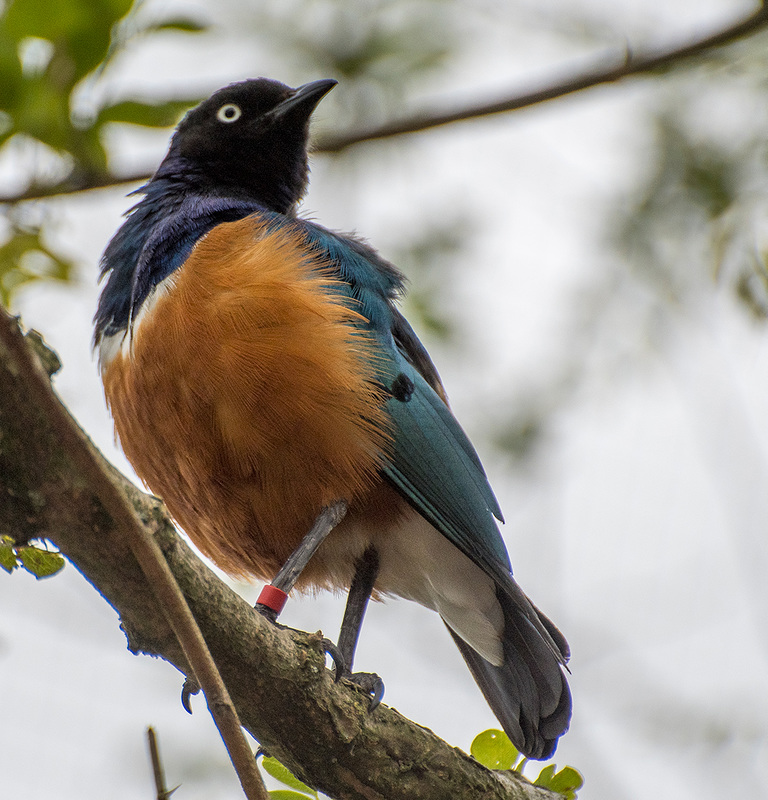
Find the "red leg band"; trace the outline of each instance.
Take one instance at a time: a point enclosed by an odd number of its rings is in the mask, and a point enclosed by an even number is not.
[[[280,589],[270,584],[266,584],[263,588],[258,598],[257,603],[261,604],[280,614],[284,607],[288,598],[288,594]]]

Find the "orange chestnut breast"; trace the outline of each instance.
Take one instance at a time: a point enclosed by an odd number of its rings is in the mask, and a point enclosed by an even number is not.
[[[120,442],[130,462],[151,491],[163,498],[170,512],[204,553],[228,573],[270,579],[305,535],[322,506],[342,497],[352,504],[365,501],[381,481],[378,470],[388,445],[387,419],[380,390],[371,381],[375,346],[370,337],[353,324],[362,319],[334,289],[334,283],[291,231],[268,231],[256,216],[218,226],[196,245],[186,262],[148,299],[121,347],[101,366],[105,391]],[[311,582],[325,582],[310,571],[307,576]]]

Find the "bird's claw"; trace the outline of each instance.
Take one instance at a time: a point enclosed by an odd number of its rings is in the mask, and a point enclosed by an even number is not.
[[[200,691],[200,687],[194,679],[187,677],[183,684],[181,694],[181,702],[184,709],[187,713],[192,714],[191,697],[199,693]]]
[[[348,676],[348,672],[345,660],[335,643],[326,638],[322,638],[322,643],[324,651],[330,656],[333,662],[334,676],[334,682],[337,683],[343,677]]]
[[[370,673],[358,672],[344,675],[345,679],[360,687],[367,692],[370,697],[369,713],[376,709],[383,699],[385,688],[384,683],[380,676],[374,673]]]
[[[328,639],[323,638],[322,642],[325,652],[332,658],[334,671],[334,682],[338,683],[341,678],[347,680],[363,689],[370,697],[369,712],[373,711],[380,704],[384,694],[385,688],[383,680],[377,674],[360,672],[352,674],[347,667],[344,657],[335,643]]]

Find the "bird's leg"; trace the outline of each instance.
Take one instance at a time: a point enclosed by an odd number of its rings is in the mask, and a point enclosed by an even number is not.
[[[280,569],[271,584],[264,586],[257,601],[256,609],[275,624],[278,616],[284,606],[290,591],[315,552],[332,530],[342,521],[347,511],[347,502],[340,500],[322,509],[309,532]],[[191,714],[191,697],[199,692],[200,688],[194,679],[186,678],[182,688],[181,702],[186,711]],[[345,670],[345,663],[336,646],[328,640],[324,640],[325,648],[333,660],[337,681]]]
[[[355,652],[363,620],[378,572],[379,566],[378,552],[370,546],[357,561],[355,567],[355,573],[350,588],[338,641],[338,648],[348,670],[351,671]]]
[[[271,583],[264,586],[257,601],[255,609],[275,624],[291,590],[302,572],[318,548],[336,526],[342,521],[348,510],[347,502],[339,500],[323,508],[311,528],[300,544],[283,565]],[[331,657],[334,663],[335,680],[339,680],[344,671],[344,662],[335,644],[324,638],[323,643],[326,651]]]
[[[357,643],[367,607],[379,570],[379,556],[374,547],[368,547],[356,563],[354,576],[350,588],[338,642],[338,649],[344,668],[344,676],[362,687],[372,695],[371,711],[380,703],[384,692],[384,684],[380,677],[373,673],[351,673]]]
[[[323,508],[313,525],[300,544],[283,565],[271,583],[264,587],[257,601],[257,609],[274,623],[285,605],[288,594],[313,555],[331,531],[342,521],[347,511],[346,501],[340,500]]]

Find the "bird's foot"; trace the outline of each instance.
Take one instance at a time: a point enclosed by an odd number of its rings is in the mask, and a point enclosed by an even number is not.
[[[342,677],[360,687],[370,695],[370,704],[369,711],[373,711],[381,702],[385,689],[383,681],[376,673],[351,673],[347,667],[345,659],[336,644],[324,637],[322,643],[324,651],[329,655],[333,663],[334,681],[338,682]],[[286,630],[296,630],[277,622],[278,613],[272,608],[262,603],[257,603],[253,608],[277,627]],[[189,692],[186,696],[183,691],[182,698],[188,700]]]
[[[369,696],[370,702],[369,709],[369,713],[373,711],[380,703],[384,695],[385,688],[383,680],[377,674],[364,672],[352,673],[348,672],[342,676],[346,680],[362,688]]]
[[[295,629],[278,622],[277,620],[279,613],[277,610],[263,603],[258,602],[254,605],[254,609],[276,627],[282,630],[292,630],[301,633],[300,629]]]
[[[329,655],[333,663],[334,681],[337,682],[348,674],[345,661],[336,644],[327,638],[323,638],[321,641],[324,651]],[[292,630],[300,633],[304,632],[277,622],[277,612],[273,609],[261,603],[257,603],[253,608],[278,628],[285,630]]]
[[[262,603],[256,603],[254,609],[271,622],[279,627],[283,628],[286,627],[277,623],[278,612],[274,609]]]

